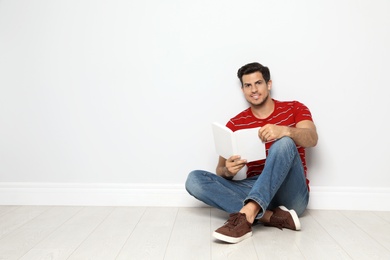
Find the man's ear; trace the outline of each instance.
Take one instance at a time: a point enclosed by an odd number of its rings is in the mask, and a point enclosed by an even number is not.
[[[269,80],[267,83],[268,90],[271,90],[272,88],[272,80]]]

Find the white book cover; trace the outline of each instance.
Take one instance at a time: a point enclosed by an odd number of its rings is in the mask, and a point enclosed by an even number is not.
[[[260,127],[238,130],[234,132],[224,125],[217,122],[212,123],[212,127],[214,138],[216,152],[221,156],[226,159],[233,155],[240,155],[242,159],[246,159],[248,162],[260,160],[266,158],[266,152],[265,145],[258,136],[258,132]]]

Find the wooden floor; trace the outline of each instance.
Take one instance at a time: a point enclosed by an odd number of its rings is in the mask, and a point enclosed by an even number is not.
[[[170,208],[148,207],[75,207],[53,206],[0,206],[0,259],[105,259],[202,259],[362,259],[390,259],[390,212],[308,210],[301,219],[302,230],[298,232],[289,230],[282,230],[257,224],[254,228],[253,237],[238,244],[226,244],[213,239],[211,233],[226,221],[227,214],[218,210],[209,208]]]

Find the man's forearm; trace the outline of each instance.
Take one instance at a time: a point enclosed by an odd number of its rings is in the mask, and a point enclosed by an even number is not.
[[[293,139],[296,144],[303,147],[313,147],[317,144],[318,138],[318,134],[317,136],[316,130],[309,128],[302,128],[288,127],[287,136],[288,136]]]

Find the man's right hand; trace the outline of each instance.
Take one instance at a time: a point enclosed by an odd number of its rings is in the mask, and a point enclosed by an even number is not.
[[[238,155],[233,155],[225,161],[225,166],[229,173],[233,176],[234,176],[245,166],[247,162],[245,159],[240,159],[242,158]]]

